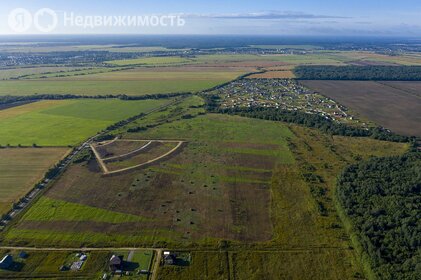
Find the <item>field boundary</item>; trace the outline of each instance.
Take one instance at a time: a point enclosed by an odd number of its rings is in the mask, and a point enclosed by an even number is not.
[[[111,162],[119,159],[123,159],[127,157],[134,156],[134,155],[148,147],[153,141],[150,141],[141,147],[130,152],[126,153],[122,155],[114,156],[101,159],[105,162]]]
[[[109,176],[124,173],[136,169],[147,166],[160,160],[172,154],[181,148],[187,142],[178,140],[160,140],[156,139],[148,140],[131,140],[127,139],[125,140],[117,140],[115,141],[128,142],[148,142],[147,144],[137,149],[125,154],[109,158],[102,158],[94,145],[90,143],[90,147],[94,154],[103,172],[103,176]],[[143,150],[148,146],[154,142],[165,143],[177,143],[177,145],[169,151],[157,157],[140,164],[112,171],[107,168],[106,163],[112,161],[125,158],[129,158],[137,154]]]

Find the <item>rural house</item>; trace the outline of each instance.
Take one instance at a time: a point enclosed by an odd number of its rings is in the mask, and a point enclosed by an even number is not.
[[[113,255],[110,259],[109,263],[109,267],[112,272],[116,272],[118,270],[122,270],[123,256],[121,256]]]
[[[164,263],[167,265],[174,265],[176,262],[176,257],[175,255],[170,253],[171,252],[164,252]]]
[[[0,269],[8,269],[12,266],[13,262],[13,258],[9,253],[8,255],[4,256],[2,260],[0,262]]]

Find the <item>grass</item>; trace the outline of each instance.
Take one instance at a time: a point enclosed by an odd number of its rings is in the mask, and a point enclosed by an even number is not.
[[[178,279],[182,280],[195,279],[222,279],[252,280],[267,279],[352,279],[354,274],[349,268],[353,265],[349,260],[349,251],[330,249],[324,250],[315,250],[274,252],[254,251],[216,252],[192,252],[192,263],[188,266],[184,267],[170,266],[164,266],[160,268],[158,276],[160,280]]]
[[[203,252],[192,252],[192,262],[189,266],[185,267],[173,266],[161,266],[159,270],[158,277],[157,279],[162,280],[178,279],[181,280],[195,279],[212,280],[221,280],[230,279],[229,268],[229,261],[226,253],[210,252],[205,253]]]
[[[75,145],[110,125],[119,121],[141,113],[145,112],[169,102],[169,100],[162,99],[158,100],[125,101],[113,99],[106,100],[76,100],[54,101],[42,101],[0,111],[0,130],[2,133],[0,136],[0,144],[4,145],[8,144],[13,145],[31,145],[35,143],[40,146],[60,146]]]
[[[273,144],[281,143],[286,146],[286,142],[285,138],[293,136],[283,124],[268,121],[264,121],[233,116],[228,116],[215,114],[211,114],[189,120],[176,122],[178,123],[164,125],[158,128],[147,131],[138,135],[152,139],[158,137],[165,139],[170,139],[174,138],[183,139],[193,139],[197,141],[228,142],[235,142],[237,141],[249,143],[262,143]],[[254,128],[260,125],[264,126],[265,130],[259,130],[259,134]]]
[[[46,197],[41,197],[39,200],[36,208],[32,208],[24,215],[23,219],[29,221],[90,221],[114,223],[138,222],[146,219],[139,216],[116,212],[74,203],[53,199]]]
[[[81,76],[92,75],[100,73],[102,73],[114,71],[124,70],[126,68],[110,68],[100,67],[97,67],[93,68],[79,68],[71,69],[67,71],[48,71],[50,72],[46,73],[47,72],[35,73],[22,79],[37,79],[58,78],[71,77],[76,78]]]
[[[0,215],[11,209],[12,203],[17,201],[29,191],[43,176],[48,169],[62,158],[69,149],[63,148],[30,148],[10,149],[0,149]]]
[[[189,115],[196,116],[201,113],[204,113],[205,111],[203,107],[204,101],[201,97],[194,95],[186,98],[180,103],[176,105],[170,106],[164,110],[157,111],[149,115],[144,118],[136,120],[125,127],[116,131],[115,130],[115,134],[126,134],[128,128],[139,127],[143,127],[149,125],[156,125],[164,123],[173,121],[179,119],[184,115],[191,114]]]

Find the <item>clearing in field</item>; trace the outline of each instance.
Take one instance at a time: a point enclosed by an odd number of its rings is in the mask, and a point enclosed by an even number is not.
[[[12,208],[12,203],[16,202],[33,188],[35,184],[39,182],[47,171],[65,155],[68,150],[67,148],[4,148],[0,150],[0,215],[4,214]]]
[[[301,81],[304,85],[329,97],[346,106],[355,112],[359,113],[361,116],[371,120],[397,133],[412,136],[421,136],[421,115],[418,113],[421,112],[421,96],[418,90],[421,84],[417,82],[384,82],[362,81]]]
[[[95,100],[78,99],[76,100],[42,101],[0,111],[0,144],[4,146],[8,144],[15,146],[20,145],[31,146],[35,144],[39,146],[60,146],[75,145],[86,139],[109,126],[117,122],[139,114],[144,113],[171,102],[171,99],[125,101],[114,99],[107,99]]]

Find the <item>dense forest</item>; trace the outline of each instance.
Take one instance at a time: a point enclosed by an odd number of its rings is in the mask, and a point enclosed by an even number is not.
[[[353,225],[363,249],[368,254],[374,272],[378,279],[388,279],[392,280],[407,279],[420,279],[421,273],[421,153],[412,153],[400,157],[384,158],[376,158],[347,168],[340,177],[338,181],[338,198]]]
[[[294,73],[298,79],[307,80],[389,80],[412,81],[421,81],[421,66],[329,66],[299,66],[295,68]]]
[[[292,123],[303,125],[307,127],[316,128],[326,133],[334,135],[357,137],[371,137],[375,139],[396,142],[414,142],[415,138],[395,134],[379,127],[368,129],[346,125],[332,120],[319,115],[306,113],[298,111],[294,111],[282,110],[274,108],[239,108],[221,109],[215,106],[212,100],[208,98],[206,102],[208,110],[213,112],[239,115],[254,118]]]

